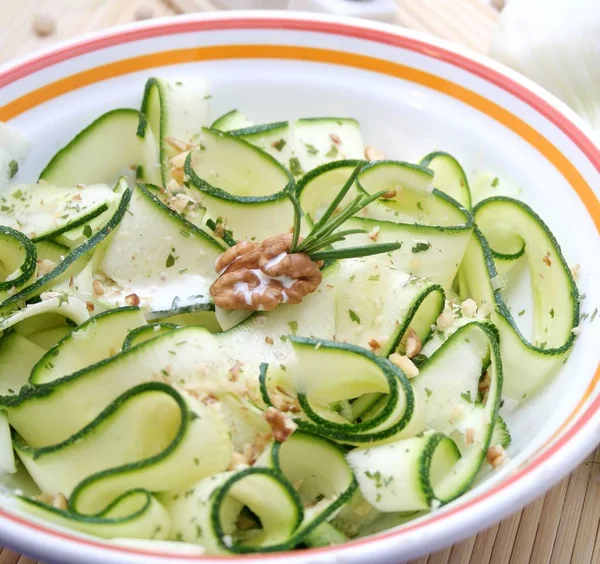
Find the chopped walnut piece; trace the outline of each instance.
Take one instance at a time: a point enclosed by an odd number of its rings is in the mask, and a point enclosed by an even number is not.
[[[368,234],[368,237],[372,240],[376,242],[378,239],[380,231],[380,227],[379,226],[375,226]]]
[[[405,348],[406,355],[410,360],[420,353],[422,348],[422,344],[421,340],[414,330],[410,326],[407,333],[406,345]]]
[[[388,190],[383,194],[382,194],[381,198],[386,199],[390,199],[394,198],[397,194],[397,190],[394,188]]]
[[[340,137],[337,134],[331,133],[330,132],[329,136],[332,142],[336,145],[341,145],[342,142]]]
[[[93,289],[94,293],[96,296],[100,296],[104,294],[104,288],[102,284],[99,280],[94,280],[93,283]]]
[[[94,304],[92,302],[86,301],[85,304],[87,311],[90,313],[94,312],[95,308]]]
[[[375,339],[371,339],[368,343],[371,350],[376,351],[380,349],[381,347],[380,342]]]
[[[133,306],[139,306],[140,304],[140,299],[138,295],[134,293],[125,296],[125,301],[128,305]]]
[[[227,469],[231,471],[232,470],[240,470],[249,467],[249,462],[245,455],[234,451],[231,458],[229,465]]]
[[[483,403],[486,403],[490,385],[491,385],[491,379],[489,373],[486,371],[483,376],[480,380],[478,384],[478,390],[482,397]]]
[[[52,271],[56,267],[56,263],[49,259],[43,259],[37,261],[37,270],[38,278]]]
[[[455,317],[452,311],[446,311],[441,314],[437,318],[436,322],[438,329],[443,330],[447,329],[454,323]]]
[[[289,253],[293,235],[285,234],[265,240],[262,244],[242,241],[230,248],[217,259],[214,269],[220,274],[209,290],[216,305],[224,309],[244,309],[270,311],[282,303],[299,304],[304,296],[315,291],[321,282],[322,278],[318,263],[313,262],[305,253]]]
[[[278,411],[285,413],[300,413],[301,409],[298,400],[286,393],[284,389],[279,386],[277,386],[276,390],[270,392],[270,398],[273,405]]]
[[[270,428],[274,439],[278,442],[283,442],[289,438],[297,428],[296,423],[286,417],[279,411],[275,408],[271,406],[265,410],[264,415],[266,421]]]
[[[193,147],[192,145],[184,141],[175,138],[171,136],[165,136],[164,141],[179,152],[181,152],[192,149]]]
[[[389,360],[403,371],[407,378],[411,379],[419,375],[419,370],[413,362],[408,356],[402,355],[398,353],[394,353],[389,356]]]
[[[570,269],[572,275],[574,280],[576,280],[579,278],[580,266],[579,264],[574,264]]]
[[[542,260],[547,266],[551,266],[552,264],[549,251],[544,256]]]
[[[497,469],[509,459],[507,453],[501,445],[497,445],[489,448],[486,455],[487,461],[494,469]]]
[[[230,381],[234,382],[238,381],[240,372],[242,365],[241,361],[236,361],[234,365],[230,368],[228,372]]]
[[[469,298],[462,302],[460,306],[461,312],[465,317],[472,318],[477,315],[477,303],[473,299]]]
[[[370,161],[376,161],[385,160],[386,156],[383,152],[371,146],[367,146],[364,152],[365,158]]]
[[[174,168],[183,169],[187,157],[191,151],[189,150],[187,151],[183,151],[177,154],[169,160],[170,165]]]
[[[468,428],[466,429],[465,438],[465,443],[466,445],[470,445],[474,443],[474,429],[472,428]]]
[[[270,345],[273,345],[274,343],[274,339],[268,336],[266,337],[265,338],[265,342]]]

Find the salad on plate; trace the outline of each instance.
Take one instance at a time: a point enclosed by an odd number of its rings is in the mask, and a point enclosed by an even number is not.
[[[115,109],[97,118],[54,155],[35,183],[24,183],[10,142],[2,151],[6,180],[0,195],[0,458],[4,505],[84,534],[124,543],[158,543],[216,554],[280,551],[340,543],[418,518],[458,498],[492,472],[510,463],[510,411],[544,387],[565,361],[579,330],[579,295],[573,276],[551,231],[535,211],[515,197],[515,189],[488,173],[469,178],[452,154],[436,150],[415,163],[387,159],[377,147],[365,145],[356,119],[320,116],[257,125],[236,109],[211,122],[207,83],[189,78],[151,78],[146,82],[141,109]],[[510,289],[528,275],[532,299],[530,311],[511,309]]]

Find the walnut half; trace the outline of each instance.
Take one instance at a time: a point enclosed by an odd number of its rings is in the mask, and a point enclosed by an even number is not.
[[[229,310],[239,309],[269,311],[274,309],[281,303],[299,304],[304,296],[315,291],[321,282],[320,264],[312,261],[306,253],[290,253],[292,236],[287,234],[267,239],[261,244],[243,241],[230,248],[217,259],[215,269],[219,276],[209,289],[216,306]]]

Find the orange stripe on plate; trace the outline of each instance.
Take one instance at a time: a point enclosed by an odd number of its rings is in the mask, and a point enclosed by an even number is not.
[[[480,111],[509,128],[542,153],[563,175],[579,195],[600,232],[600,203],[581,175],[565,156],[546,138],[518,117],[487,98],[457,84],[430,73],[404,65],[371,57],[344,52],[306,47],[270,45],[228,45],[192,48],[160,52],[117,61],[66,77],[27,94],[0,108],[0,121],[6,121],[42,103],[82,87],[115,77],[156,67],[208,60],[269,58],[319,62],[353,67],[393,76],[417,83],[450,96]]]

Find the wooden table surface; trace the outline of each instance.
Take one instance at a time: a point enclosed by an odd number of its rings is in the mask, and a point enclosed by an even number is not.
[[[422,557],[410,564],[600,564],[600,447],[573,473],[545,495],[495,526],[439,552]],[[142,5],[156,17],[186,12],[192,9],[215,10],[210,0],[0,0],[0,64],[39,48],[83,33],[133,21]],[[398,0],[398,24],[451,40],[483,53],[487,52],[499,15],[479,0]],[[33,20],[36,15],[49,15],[56,21],[56,29],[49,37],[40,38],[33,31]],[[5,549],[0,552],[0,564],[36,564],[34,560]]]

